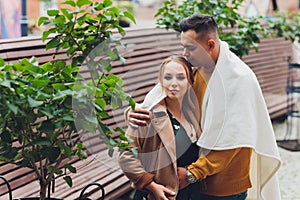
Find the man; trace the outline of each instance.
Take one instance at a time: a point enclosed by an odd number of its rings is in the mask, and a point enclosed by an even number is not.
[[[204,183],[204,187],[197,188],[193,191],[195,199],[215,200],[234,199],[244,200],[248,196],[254,199],[268,199],[272,200],[281,199],[275,174],[280,165],[280,159],[270,119],[259,84],[254,74],[246,64],[230,51],[227,43],[220,40],[218,34],[218,27],[212,16],[200,14],[196,14],[182,20],[180,24],[181,31],[181,42],[184,49],[183,53],[193,65],[197,69],[194,74],[195,81],[193,87],[198,98],[201,118],[200,125],[202,133],[196,144],[201,148],[201,154],[197,161],[184,168],[178,168],[178,173],[180,188],[184,189],[187,185],[200,181]],[[135,112],[129,111],[129,125],[134,126],[139,126],[147,124],[148,114],[147,109],[136,108]],[[151,96],[162,89],[158,84],[151,92]],[[250,178],[254,171],[256,175]],[[248,192],[251,186],[252,190]]]

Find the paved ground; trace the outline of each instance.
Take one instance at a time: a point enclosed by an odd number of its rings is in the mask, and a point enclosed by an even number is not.
[[[300,200],[300,192],[299,188],[300,182],[300,151],[292,152],[279,147],[279,151],[281,156],[282,161],[282,165],[278,172],[278,176],[280,185],[281,192],[281,196],[283,200]],[[278,140],[284,139],[286,131],[286,122],[281,122],[283,123],[273,123],[273,125],[276,137]],[[289,139],[293,139],[298,138],[300,133],[298,129],[298,137],[297,134],[297,126],[299,129],[299,124],[294,123],[294,128],[292,133]]]
[[[280,185],[281,193],[282,200],[299,200],[300,198],[300,192],[299,188],[300,182],[300,175],[299,171],[300,167],[300,152],[291,152],[280,148],[280,153],[283,163],[278,173],[278,177],[280,181]]]

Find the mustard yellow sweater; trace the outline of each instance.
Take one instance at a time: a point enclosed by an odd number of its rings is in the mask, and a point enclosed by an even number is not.
[[[219,196],[227,196],[237,194],[245,191],[251,187],[250,174],[250,160],[252,152],[252,148],[235,148],[237,149],[223,150],[219,151],[213,150],[209,152],[206,156],[202,156],[195,162],[188,166],[188,169],[196,176],[198,180],[202,180],[204,187],[198,188],[202,190],[201,193],[210,195]],[[207,85],[202,77],[199,72],[195,71],[194,74],[194,89],[199,101],[199,105],[202,105],[204,95]]]

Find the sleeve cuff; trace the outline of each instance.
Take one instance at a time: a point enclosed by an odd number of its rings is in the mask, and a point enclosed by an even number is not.
[[[154,174],[148,173],[144,173],[139,180],[135,183],[136,189],[141,190],[143,189],[154,180]]]
[[[190,165],[186,168],[196,177],[197,180],[201,180],[202,178],[203,177],[199,176],[197,169],[192,165]]]

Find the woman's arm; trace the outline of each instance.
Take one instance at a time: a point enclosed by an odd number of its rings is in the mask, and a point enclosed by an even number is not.
[[[147,172],[144,167],[141,161],[133,151],[129,150],[124,150],[126,151],[121,151],[119,154],[118,161],[121,168],[126,176],[134,183],[136,188],[138,189],[142,189],[147,185],[152,182],[153,178],[154,178],[154,174]],[[147,131],[147,127],[139,127],[138,129],[130,127],[129,126],[125,134],[128,139],[134,141],[128,145],[131,149],[135,149],[135,151],[140,152],[141,152],[141,145],[140,147],[141,142],[139,138],[140,132],[144,132]]]

